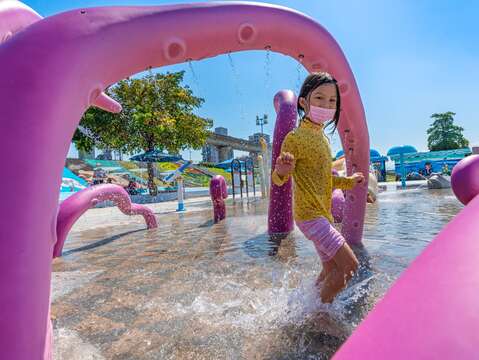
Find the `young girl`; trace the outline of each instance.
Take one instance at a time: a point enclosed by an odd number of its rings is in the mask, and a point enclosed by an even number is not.
[[[311,73],[303,83],[298,99],[297,109],[301,119],[299,127],[288,134],[282,144],[281,155],[277,158],[272,180],[276,185],[281,186],[286,183],[292,174],[294,181],[294,216],[296,224],[306,237],[313,242],[324,266],[318,280],[320,282],[324,281],[320,294],[323,302],[332,302],[334,298],[344,287],[358,267],[358,261],[343,237],[332,225],[331,204],[333,188],[348,190],[365,180],[362,173],[356,173],[349,177],[332,176],[331,153],[329,142],[324,133],[325,126],[334,125],[333,131],[337,128],[340,116],[340,94],[336,80],[327,73]]]

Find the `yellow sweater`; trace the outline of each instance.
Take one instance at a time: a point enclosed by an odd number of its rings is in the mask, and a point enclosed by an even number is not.
[[[296,221],[308,221],[322,216],[328,219],[332,224],[333,220],[331,213],[332,188],[337,188],[347,190],[354,188],[355,181],[350,177],[338,177],[332,175],[331,153],[329,142],[324,133],[322,125],[317,125],[306,119],[303,120],[298,128],[288,133],[282,145],[281,151],[291,153],[294,157],[295,168],[292,174],[294,181],[293,189],[294,199],[294,217]],[[282,178],[274,171],[272,175],[272,180],[274,184],[281,186],[288,181],[289,175]]]

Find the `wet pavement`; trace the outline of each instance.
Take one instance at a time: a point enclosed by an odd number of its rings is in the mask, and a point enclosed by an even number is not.
[[[441,229],[462,207],[449,190],[416,190],[380,193],[377,204],[368,205],[364,236],[365,250],[358,249],[362,263],[360,271],[350,286],[330,305],[321,304],[314,284],[321,267],[313,246],[297,229],[285,239],[271,239],[267,234],[267,203],[260,201],[227,207],[227,220],[213,225],[211,211],[203,207],[187,213],[170,213],[158,215],[159,229],[148,230],[139,218],[108,219],[108,212],[95,212],[95,226],[88,229],[88,221],[74,228],[66,243],[63,258],[55,259],[52,290],[52,315],[55,332],[55,359],[329,359],[399,275]]]

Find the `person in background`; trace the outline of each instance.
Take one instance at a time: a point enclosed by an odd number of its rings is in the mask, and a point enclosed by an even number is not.
[[[106,176],[106,174],[104,170],[100,167],[102,165],[98,163],[97,162],[93,175],[93,185],[101,184],[104,183],[104,179]]]
[[[128,185],[125,190],[127,191],[129,195],[137,195],[139,193],[137,184],[136,183],[134,180],[130,180]]]
[[[424,175],[427,177],[431,176],[432,172],[432,168],[431,163],[425,163],[425,166]]]
[[[450,171],[448,167],[447,163],[445,163],[442,169],[442,173],[445,175],[450,175]]]

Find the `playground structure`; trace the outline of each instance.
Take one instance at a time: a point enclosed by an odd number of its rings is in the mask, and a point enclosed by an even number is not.
[[[477,316],[478,310],[476,293],[472,290],[479,286],[479,277],[477,273],[477,235],[479,228],[476,218],[479,211],[479,155],[472,155],[462,160],[455,166],[451,177],[452,187],[456,196],[466,207],[437,235],[429,246],[418,256],[335,355],[334,359],[375,359],[434,358],[438,356],[442,358],[451,358],[472,359],[476,357],[476,345],[479,338]],[[449,309],[461,309],[454,312]]]
[[[110,111],[119,111],[121,106],[102,92],[105,88],[121,79],[151,67],[157,67],[239,51],[268,49],[294,58],[309,71],[328,71],[338,80],[343,104],[339,133],[345,153],[348,175],[357,170],[367,174],[369,163],[369,138],[362,104],[353,75],[341,50],[331,35],[311,18],[289,9],[273,5],[232,2],[150,7],[109,7],[73,10],[44,19],[20,2],[9,0],[0,3],[0,77],[4,86],[0,88],[0,150],[4,156],[4,166],[13,169],[17,167],[16,159],[29,156],[35,166],[32,170],[41,191],[29,191],[29,178],[21,172],[1,179],[1,187],[7,190],[0,204],[0,217],[3,221],[0,248],[0,284],[5,291],[1,297],[0,349],[5,359],[52,359],[52,328],[50,320],[50,289],[52,253],[56,242],[58,217],[58,191],[69,143],[83,113],[91,105]],[[478,309],[475,288],[479,287],[477,244],[479,201],[477,183],[472,178],[479,165],[476,157],[454,171],[458,184],[467,187],[467,194],[458,193],[468,205],[437,237],[400,278],[337,353],[335,359],[374,358],[427,358],[439,352],[443,358],[474,358],[479,337]],[[344,235],[351,244],[360,245],[365,211],[366,187],[358,187],[346,193],[343,226]],[[295,95],[290,91],[281,91],[274,99],[278,116],[275,131],[272,168],[285,134],[295,126]],[[272,186],[270,210],[279,211],[269,221],[270,231],[287,232],[292,230],[291,188],[289,183],[281,193]],[[29,145],[18,148],[19,142]],[[52,171],[41,171],[47,167]]]
[[[56,234],[57,236],[53,251],[53,258],[62,256],[62,250],[68,233],[74,224],[86,211],[100,202],[107,201],[112,201],[125,215],[143,215],[148,229],[157,228],[157,222],[154,213],[146,207],[141,205],[131,203],[129,195],[121,186],[110,184],[101,184],[81,190],[62,202],[59,206],[56,228]]]
[[[471,149],[467,148],[463,148],[461,149],[421,152],[411,152],[403,155],[403,161],[404,171],[406,174],[413,173],[424,172],[427,164],[430,168],[431,173],[442,173],[446,164],[451,170],[458,162],[472,153]],[[398,155],[391,155],[390,157],[395,163],[395,169],[396,173],[402,173],[400,158]]]
[[[451,183],[453,191],[457,198],[465,205],[469,204],[479,193],[479,155],[470,155],[470,156],[460,161],[453,169],[451,176]]]
[[[394,157],[398,157],[399,159],[401,179],[401,185],[404,190],[406,187],[406,172],[404,163],[404,159],[405,155],[415,153],[417,153],[417,150],[412,146],[408,145],[405,145],[401,146],[397,146],[392,148],[387,152],[387,156]]]
[[[186,210],[184,206],[184,192],[183,179],[181,175],[182,174],[183,174],[186,169],[192,165],[191,161],[182,165],[177,169],[163,179],[164,182],[169,183],[170,183],[176,180],[178,184],[177,195],[178,193],[178,204],[177,211],[184,211]]]
[[[255,179],[254,160],[250,157],[246,157],[243,161],[236,159],[232,159],[224,163],[229,163],[229,166],[231,174],[232,189],[233,201],[243,201],[244,197],[249,202],[250,200],[255,201],[256,197],[256,188]],[[262,157],[261,154],[258,158],[260,184],[262,193],[263,195],[267,184],[264,183],[265,177],[262,172],[261,165]],[[252,191],[252,197],[249,195]]]
[[[282,186],[278,186],[271,182],[270,189],[270,197],[268,217],[268,231],[270,235],[279,234],[286,234],[292,231],[294,227],[292,205],[292,178]],[[276,160],[280,154],[282,142],[288,133],[295,128],[297,116],[296,103],[297,99],[294,93],[289,90],[284,90],[277,93],[274,98],[274,106],[277,116],[274,130],[271,169],[275,169]]]
[[[378,151],[374,149],[370,149],[370,161],[371,165],[377,174],[377,180],[380,181],[386,181],[386,162],[388,161],[388,157],[386,156],[382,156]],[[335,154],[335,159],[337,160],[344,156],[344,150],[340,150]]]
[[[258,161],[260,170],[261,184],[261,188],[262,198],[269,198],[270,194],[270,188],[271,158],[270,160],[268,145],[265,139],[261,137],[259,141],[262,149],[261,155],[258,156]]]
[[[376,177],[376,173],[375,168],[371,165],[370,169],[368,173],[368,181],[367,185],[368,189],[367,196],[367,203],[373,203],[376,201],[379,190],[378,185],[378,178]],[[341,197],[342,192],[338,189],[333,191],[333,208],[332,206],[333,217],[338,218],[339,220],[339,216],[335,216],[335,212],[337,214],[342,213],[343,210],[339,210],[339,206],[340,202],[345,202],[344,193]],[[332,169],[333,175],[340,176],[346,176],[346,171],[345,160],[341,153],[341,157],[332,163]],[[342,209],[343,207],[343,203],[340,207]],[[372,149],[370,153],[374,153]]]

